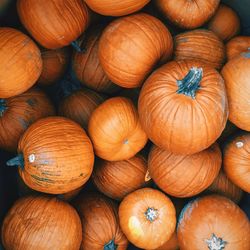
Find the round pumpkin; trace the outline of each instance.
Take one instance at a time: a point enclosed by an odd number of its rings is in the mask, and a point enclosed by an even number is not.
[[[176,215],[175,208],[173,204],[169,198],[163,193],[157,190],[150,188],[143,188],[135,191],[129,194],[124,198],[120,204],[119,209],[119,213],[120,225],[122,230],[130,242],[136,246],[140,248],[145,248],[154,249],[164,244],[168,240],[169,240],[174,232],[176,224]]]
[[[40,0],[17,0],[17,8],[18,14],[23,25],[27,29],[34,39],[44,47],[50,49],[54,49],[61,48],[68,45],[79,37],[84,31],[87,27],[89,20],[89,16],[87,7],[83,0],[52,0],[48,1]]]
[[[170,59],[173,48],[173,44],[172,37],[166,26],[161,21],[154,17],[143,13],[139,13],[117,19],[110,23],[105,29],[102,34],[99,45],[99,58],[102,66],[105,72],[111,81],[123,87],[129,88],[133,88],[141,86],[146,77],[147,77],[157,63],[163,63]]]
[[[231,181],[245,191],[249,193],[250,193],[250,133],[246,132],[242,132],[242,133],[236,135],[232,138],[231,139],[225,147],[224,150],[224,154],[223,159],[224,169],[227,176]]]
[[[94,11],[102,15],[111,16],[121,16],[130,14],[139,10],[143,8],[146,4],[150,2],[150,0],[122,0],[124,1],[116,0],[85,0],[86,4]]]
[[[250,52],[242,53],[238,56],[227,62],[227,63],[223,68],[221,72],[224,79],[227,92],[228,101],[229,105],[229,120],[238,127],[246,131],[250,131],[250,117],[249,106],[250,92],[248,91],[249,85],[250,63]]]
[[[93,144],[96,155],[105,160],[112,161],[117,161],[130,159],[132,157],[137,153],[145,146],[147,141],[147,137],[140,124],[137,111],[133,104],[131,100],[121,97],[114,97],[107,100],[96,108],[92,114],[89,121],[88,127],[88,131]]]
[[[187,250],[224,250],[222,249],[231,250],[250,250],[250,224],[248,218],[238,206],[230,200],[224,197],[216,195],[212,195],[201,198],[199,198],[187,204],[180,215],[177,232],[180,249]]]
[[[0,27],[0,56],[1,60],[0,65],[0,98],[7,98],[18,95],[26,91],[35,84],[41,73],[42,69],[42,61],[40,51],[34,42],[27,36],[21,32],[15,29],[11,28],[4,27]]]
[[[42,249],[78,250],[80,248],[82,237],[81,221],[77,213],[73,207],[66,203],[55,198],[44,196],[30,196],[19,199],[9,211],[4,220],[2,228],[2,241],[6,250],[12,250],[23,249],[27,250]]]
[[[215,12],[221,0],[197,0],[193,1],[187,0],[172,1],[160,0],[156,0],[156,4],[160,10],[168,19],[176,25],[182,28],[189,29],[193,29],[202,26],[206,21],[210,19]]]
[[[173,61],[158,69],[148,78],[144,84],[140,94],[138,106],[139,115],[142,126],[150,139],[155,145],[175,154],[193,154],[201,151],[213,144],[220,135],[225,127],[228,115],[227,98],[223,80],[219,73],[214,69],[196,61]]]
[[[84,184],[89,178],[92,172],[94,161],[94,155],[92,145],[90,140],[83,129],[76,123],[68,119],[61,117],[50,117],[41,119],[30,126],[21,138],[18,145],[18,156],[8,161],[6,165],[11,166],[15,165],[19,166],[19,174],[27,186],[37,191],[53,194],[59,194],[68,192],[76,189]]]
[[[51,102],[44,92],[38,89],[31,89],[26,92],[20,95],[6,99],[0,99],[0,148],[9,151],[15,152],[17,149],[18,142],[21,136],[31,124],[41,118],[54,115],[55,114],[55,110]]]
[[[178,34],[175,38],[175,45],[174,56],[175,60],[199,60],[199,61],[217,69],[219,69],[223,66],[225,59],[225,47],[221,39],[220,39],[211,31],[203,29],[198,29]]]
[[[227,41],[238,34],[239,34],[240,30],[240,20],[236,12],[231,8],[223,4],[221,4],[215,14],[210,20],[208,24],[208,29],[214,32],[217,36],[221,38],[222,40]]]
[[[79,196],[75,203],[77,209],[81,219],[82,223],[83,240],[82,241],[81,250],[89,249],[94,250],[126,250],[127,248],[128,242],[119,225],[118,212],[118,208],[116,204],[112,201],[101,194],[90,192],[90,193]]]
[[[237,36],[232,39],[226,44],[226,48],[227,60],[230,60],[244,52],[246,52],[250,50],[250,36]]]

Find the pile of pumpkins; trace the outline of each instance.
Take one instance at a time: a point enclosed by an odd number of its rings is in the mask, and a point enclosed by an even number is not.
[[[140,249],[174,250],[250,250],[250,221],[237,204],[241,199],[243,191],[250,192],[250,53],[250,37],[240,36],[240,22],[236,13],[218,0],[191,1],[187,0],[125,0],[17,0],[16,7],[22,26],[20,30],[0,26],[0,148],[17,154],[5,164],[10,167],[17,166],[19,174],[19,188],[24,196],[15,202],[7,214],[1,227],[2,244],[5,250],[55,250],[120,250],[127,249],[129,242]],[[84,187],[89,179],[98,191],[86,191]]]

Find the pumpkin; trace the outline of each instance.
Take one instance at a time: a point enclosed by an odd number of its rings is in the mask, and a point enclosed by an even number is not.
[[[250,36],[237,36],[232,39],[226,44],[226,48],[227,60],[230,60],[239,55],[243,52],[247,52],[250,48]]]
[[[66,203],[55,198],[44,196],[27,196],[16,201],[16,202],[9,211],[4,220],[2,228],[2,241],[6,250],[25,249],[25,250],[44,249],[77,250],[80,248],[82,237],[81,221],[77,213],[73,207]]]
[[[7,98],[18,95],[26,91],[35,84],[41,73],[42,69],[42,61],[40,51],[34,42],[27,36],[21,32],[15,29],[11,28],[4,27],[0,27],[0,56],[1,60],[0,65],[0,98]]]
[[[241,132],[243,133],[236,134],[227,144],[224,149],[223,164],[224,162],[224,169],[227,176],[231,181],[245,191],[249,193],[250,191],[250,162],[249,158],[250,154],[250,133],[246,132]]]
[[[99,26],[98,28],[94,28],[85,34],[80,38],[78,40],[79,45],[82,51],[80,52],[75,51],[73,55],[72,64],[73,70],[76,75],[76,77],[80,80],[83,85],[96,91],[107,93],[112,93],[118,91],[119,87],[111,82],[103,70],[101,66],[100,61],[98,55],[98,48],[100,37],[102,30]]]
[[[215,14],[209,22],[208,25],[208,29],[212,31],[219,37],[223,40],[226,41],[230,40],[230,39],[240,33],[240,20],[237,14],[234,10],[227,6],[223,4],[221,4]]]
[[[160,10],[168,19],[176,25],[182,28],[189,29],[193,29],[202,26],[206,21],[210,19],[215,12],[221,0],[197,0],[193,1],[187,0],[172,1],[160,0],[156,0],[156,4]]]
[[[203,29],[198,29],[178,34],[175,38],[175,45],[174,56],[175,60],[191,60],[195,59],[219,70],[223,65],[225,60],[225,47],[222,41],[211,31]]]
[[[121,16],[130,14],[139,10],[143,8],[146,4],[150,2],[150,0],[127,0],[123,1],[117,0],[85,0],[86,4],[94,11],[102,15],[111,16]]]
[[[83,194],[75,201],[75,205],[82,221],[82,225],[83,239],[82,241],[81,250],[89,249],[94,250],[123,250],[127,249],[128,242],[119,225],[118,213],[118,209],[116,205],[111,200],[100,194],[92,192],[87,193],[89,194]]]
[[[92,179],[98,190],[105,194],[107,196],[113,199],[120,200],[124,198],[128,194],[134,191],[147,185],[148,180],[147,176],[147,169],[148,169],[146,160],[141,155],[137,155],[127,160],[122,161],[110,162],[102,160],[98,161],[95,167],[92,175]]]
[[[183,210],[179,218],[177,233],[180,249],[187,250],[220,250],[224,249],[231,250],[250,250],[250,224],[248,218],[240,208],[232,201],[224,197],[216,195],[212,195],[196,199],[187,204]]]
[[[173,47],[172,37],[166,26],[161,21],[154,17],[143,13],[139,13],[117,19],[110,23],[103,32],[99,44],[99,58],[103,69],[111,81],[125,88],[135,88],[141,86],[146,77],[147,77],[157,63],[163,63],[170,59],[172,53]]]
[[[19,174],[27,186],[37,191],[53,194],[59,194],[69,192],[78,188],[84,184],[89,178],[92,172],[94,160],[94,155],[92,145],[90,140],[83,129],[76,123],[68,119],[61,117],[50,117],[41,119],[30,126],[21,138],[18,145],[18,156],[6,162],[8,166],[19,166]]]
[[[89,20],[89,16],[87,7],[83,0],[78,0],[52,0],[44,2],[43,0],[17,0],[17,8],[18,14],[23,25],[27,29],[34,39],[44,47],[48,49],[56,49],[61,48],[68,45],[79,37],[84,31],[87,27]]]
[[[214,69],[196,61],[173,61],[158,69],[148,78],[144,84],[139,97],[138,107],[139,115],[142,126],[150,139],[155,145],[175,154],[193,154],[201,151],[212,145],[222,132],[226,124],[228,115],[227,98],[223,80],[219,73]]]
[[[224,79],[227,92],[228,101],[229,105],[229,120],[238,127],[246,131],[250,131],[250,125],[249,121],[250,119],[249,104],[250,92],[248,91],[249,85],[250,63],[250,52],[245,53],[241,53],[241,55],[227,62],[227,64],[223,68],[221,72]]]
[[[16,152],[17,148],[18,142],[21,136],[31,124],[41,118],[53,115],[55,114],[55,110],[51,102],[44,92],[38,89],[31,89],[26,92],[17,96],[6,99],[0,99],[0,148],[10,151]]]
[[[145,248],[154,249],[160,246],[168,240],[169,240],[174,232],[176,224],[176,215],[175,208],[173,204],[169,198],[163,193],[157,190],[149,188],[143,188],[135,191],[129,194],[124,198],[120,204],[119,209],[119,213],[120,225],[122,230],[130,242],[136,246],[140,248]]]
[[[147,141],[147,137],[140,124],[137,111],[133,104],[130,100],[123,97],[114,97],[107,100],[96,108],[92,114],[89,121],[88,127],[88,131],[93,144],[96,155],[103,159],[110,161],[118,161],[130,159],[132,157],[137,153],[145,146]]]
[[[178,155],[162,149],[158,147],[154,146],[150,152],[148,162],[149,169],[149,173],[152,178],[157,185],[159,187],[165,192],[173,196],[178,197],[190,197],[196,195],[200,193],[210,186],[218,174],[222,163],[222,158],[220,150],[218,144],[213,144],[212,146],[198,153],[191,155]]]

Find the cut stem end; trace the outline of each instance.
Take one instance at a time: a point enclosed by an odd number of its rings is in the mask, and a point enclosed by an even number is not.
[[[149,220],[151,222],[155,221],[158,217],[158,210],[154,208],[148,208],[146,212],[145,211],[145,215],[148,221]]]
[[[214,234],[212,234],[211,238],[206,240],[205,241],[209,249],[210,250],[221,250],[225,249],[225,247],[227,243],[227,242],[223,240],[224,239],[218,237]]]
[[[3,99],[0,99],[0,117],[2,117],[7,108],[6,103],[7,102]]]
[[[104,250],[116,250],[117,248],[117,244],[116,246],[114,240],[111,240],[111,241],[107,243],[104,247]]]

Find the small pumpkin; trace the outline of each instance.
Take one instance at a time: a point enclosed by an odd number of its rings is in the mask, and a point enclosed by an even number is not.
[[[41,119],[30,126],[26,131],[20,140],[18,146],[18,156],[8,161],[6,165],[11,166],[15,165],[19,167],[19,173],[26,185],[35,190],[46,193],[55,194],[67,193],[80,187],[88,180],[93,170],[94,156],[92,145],[90,140],[83,129],[76,123],[68,119],[61,117],[49,117]]]
[[[142,149],[146,144],[147,140],[147,136],[143,130],[139,121],[138,113],[136,109],[131,100],[123,97],[114,97],[107,100],[96,108],[92,114],[89,121],[88,127],[88,131],[93,144],[96,155],[105,160],[112,161],[118,161],[130,159],[132,157]]]
[[[169,240],[174,232],[176,224],[176,215],[175,208],[173,204],[169,198],[163,193],[157,190],[149,188],[143,188],[135,191],[129,194],[124,198],[120,204],[119,209],[119,213],[120,225],[122,230],[130,242],[136,246],[140,248],[145,248],[154,249],[161,246],[163,244],[168,240]]]
[[[90,249],[93,250],[123,250],[127,249],[128,242],[119,225],[118,212],[118,208],[116,204],[112,201],[104,196],[100,194],[92,192],[87,193],[89,194],[84,194],[78,197],[78,199],[74,202],[80,216],[82,223],[82,228],[83,238],[80,250]]]
[[[223,40],[226,41],[230,40],[233,37],[239,34],[240,32],[240,20],[236,12],[231,8],[221,3],[215,14],[210,20],[208,24],[208,29],[212,31],[219,37]]]
[[[42,0],[17,0],[17,9],[19,17],[24,27],[27,29],[34,39],[44,47],[48,49],[56,49],[61,48],[68,45],[79,37],[84,31],[88,27],[89,17],[88,10],[86,4],[81,0],[63,0],[65,1],[57,0],[44,1]]]
[[[1,60],[0,65],[0,98],[7,98],[18,95],[26,91],[35,84],[41,73],[42,69],[42,61],[40,51],[34,42],[27,36],[21,32],[15,29],[11,28],[4,27],[0,27],[0,56]]]
[[[193,29],[202,26],[205,22],[209,20],[215,12],[221,0],[197,0],[193,1],[187,0],[172,1],[160,0],[156,0],[156,4],[162,13],[171,21],[178,26],[182,28],[189,29]]]
[[[224,169],[227,176],[232,182],[245,191],[249,193],[250,191],[250,133],[246,132],[242,132],[240,133],[235,135],[227,144],[224,149],[223,164],[224,162]]]
[[[5,150],[14,152],[17,150],[18,142],[21,136],[31,124],[35,122],[39,119],[45,117],[55,115],[55,110],[51,102],[47,96],[44,92],[38,89],[33,88],[24,93],[17,96],[6,99],[0,99],[0,148]]]
[[[75,209],[67,203],[51,197],[45,196],[27,196],[16,201],[16,202],[9,211],[4,220],[2,227],[2,241],[5,249],[7,250],[26,249],[24,250],[45,249],[76,250],[80,248],[82,237],[81,221]]]
[[[223,80],[219,73],[214,69],[196,61],[173,61],[156,70],[145,82],[140,93],[138,107],[139,115],[142,126],[151,141],[159,147],[175,154],[193,154],[201,151],[213,144],[220,135],[225,127],[228,115],[228,109],[226,93]]]
[[[163,63],[170,59],[173,48],[172,36],[167,28],[161,21],[154,17],[143,13],[139,13],[117,19],[110,23],[103,32],[99,44],[99,58],[103,69],[111,81],[125,88],[133,88],[140,87],[145,79],[150,73],[155,65],[158,63]]]
[[[209,195],[192,201],[185,206],[179,218],[177,233],[180,249],[189,250],[215,250],[213,249],[221,250],[225,249],[230,250],[250,250],[250,224],[248,218],[240,208],[232,201],[222,196],[214,195]]]

